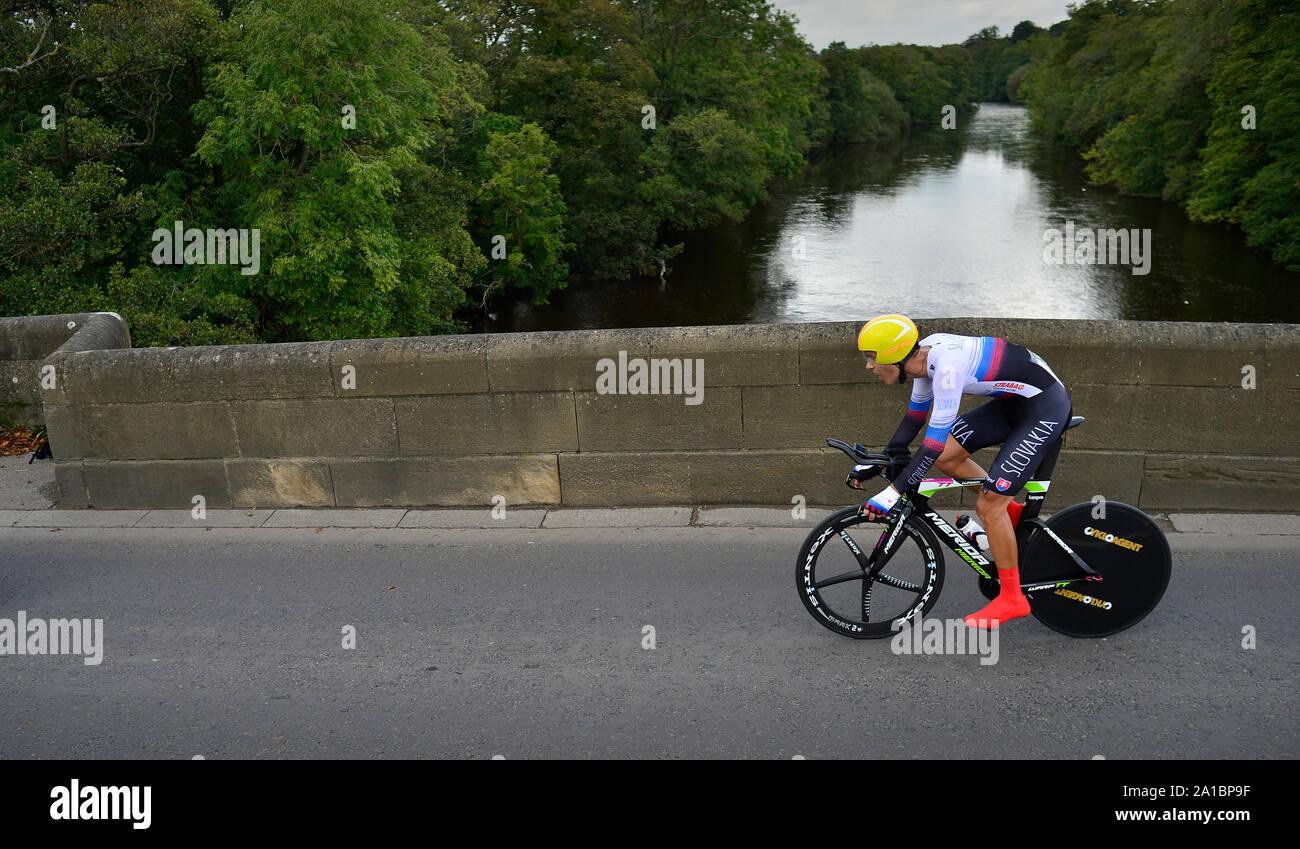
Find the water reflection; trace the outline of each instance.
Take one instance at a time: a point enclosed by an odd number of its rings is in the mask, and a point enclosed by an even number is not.
[[[948,315],[1270,322],[1300,322],[1300,275],[1280,268],[1229,228],[1192,223],[1173,205],[1088,186],[1076,153],[1030,137],[1024,108],[987,103],[958,130],[917,131],[901,142],[839,149],[820,156],[796,177],[780,181],[744,221],[668,238],[685,242],[686,251],[672,263],[665,285],[655,277],[630,282],[576,286],[554,296],[548,308],[503,302],[488,331],[845,320],[893,310],[921,318]],[[1137,276],[1130,265],[1052,264],[1044,261],[1044,232],[1072,220],[1077,228],[1152,230],[1151,273]]]

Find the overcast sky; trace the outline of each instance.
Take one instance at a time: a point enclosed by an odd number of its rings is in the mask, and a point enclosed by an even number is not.
[[[832,41],[843,41],[850,48],[870,43],[885,44],[904,43],[936,46],[964,41],[966,37],[988,26],[997,25],[1003,35],[1009,34],[1017,22],[1029,20],[1044,28],[1068,17],[1066,0],[768,0],[776,7],[794,14],[799,20],[798,31],[820,51]]]

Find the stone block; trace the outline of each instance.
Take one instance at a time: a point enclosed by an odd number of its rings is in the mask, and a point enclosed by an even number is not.
[[[351,507],[404,506],[491,507],[494,496],[503,495],[507,507],[542,504],[558,504],[560,500],[559,474],[555,454],[446,458],[357,459],[334,459],[330,463],[337,505]]]
[[[231,404],[238,437],[239,455],[245,457],[281,457],[396,456],[398,452],[397,434],[393,400],[388,398],[310,399],[275,401],[238,401]]]
[[[402,456],[434,455],[463,456],[474,454],[508,454],[574,451],[579,447],[577,422],[573,397],[571,392],[496,394],[459,394],[395,399],[398,434]]]

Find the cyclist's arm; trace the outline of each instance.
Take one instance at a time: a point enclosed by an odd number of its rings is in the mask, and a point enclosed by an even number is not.
[[[931,408],[934,397],[930,378],[918,378],[913,381],[912,392],[907,412],[892,438],[886,447],[886,453],[892,456],[900,454],[906,455],[912,442],[922,427]],[[887,513],[897,501],[901,494],[903,476],[896,477],[896,483],[887,487],[868,501],[868,505],[883,513]]]
[[[895,479],[894,488],[900,493],[914,490],[927,475],[944,449],[948,434],[958,415],[962,391],[965,382],[963,374],[947,363],[939,363],[933,379],[933,408],[921,448],[901,474]]]
[[[908,410],[885,449],[888,454],[907,453],[910,445],[924,424],[932,405],[933,397],[931,382],[927,377],[914,380]]]

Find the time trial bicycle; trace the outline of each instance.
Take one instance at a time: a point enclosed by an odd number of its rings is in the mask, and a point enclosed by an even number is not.
[[[903,496],[883,521],[862,516],[859,505],[843,508],[823,520],[804,540],[795,568],[800,600],[817,621],[836,633],[859,639],[891,637],[904,621],[926,615],[937,603],[944,581],[944,546],[978,573],[980,591],[991,600],[999,591],[996,567],[989,553],[974,545],[928,504],[937,492],[984,483],[982,479],[926,479],[913,494]],[[1102,637],[1131,627],[1154,609],[1165,592],[1171,573],[1171,552],[1165,535],[1150,517],[1131,505],[1106,500],[1073,505],[1042,520],[1039,516],[1063,442],[1064,433],[1050,447],[1033,479],[1026,483],[1026,502],[1016,528],[1021,584],[1035,618],[1056,631],[1075,637]],[[830,438],[827,444],[846,453],[856,464],[874,466],[887,480],[890,457]],[[1081,425],[1083,417],[1073,416],[1065,430]],[[860,545],[854,535],[865,540],[878,533],[874,543]]]

